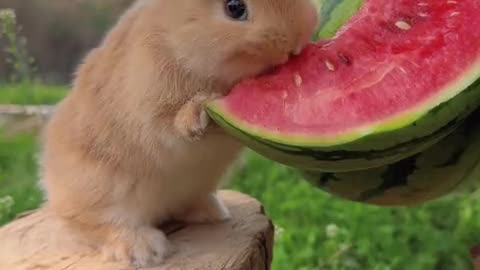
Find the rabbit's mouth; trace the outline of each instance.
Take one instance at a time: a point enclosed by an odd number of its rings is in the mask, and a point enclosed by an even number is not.
[[[273,75],[278,72],[281,66],[285,64],[291,59],[294,57],[295,57],[301,52],[294,51],[290,53],[290,54],[287,55],[287,54],[279,61],[278,62],[267,67],[258,75],[260,76],[269,75]]]
[[[260,76],[266,76],[273,75],[278,72],[279,68],[279,65],[273,65],[269,67],[268,67],[263,71],[258,75]]]

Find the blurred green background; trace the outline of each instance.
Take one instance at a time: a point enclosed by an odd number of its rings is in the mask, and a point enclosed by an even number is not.
[[[477,193],[452,195],[415,208],[383,208],[358,204],[333,197],[314,188],[289,169],[246,150],[242,166],[237,168],[229,187],[253,196],[260,200],[276,226],[276,238],[273,269],[277,270],[355,270],[467,270],[472,268],[469,258],[469,246],[480,242],[480,201]],[[0,0],[0,9],[13,8],[16,13],[15,23],[0,18],[0,104],[55,104],[67,93],[71,75],[82,56],[97,43],[108,28],[132,0],[80,0],[76,1],[60,0]],[[10,221],[19,213],[38,207],[42,200],[42,196],[37,186],[37,161],[38,139],[36,131],[12,135],[5,130],[0,133],[0,225]]]

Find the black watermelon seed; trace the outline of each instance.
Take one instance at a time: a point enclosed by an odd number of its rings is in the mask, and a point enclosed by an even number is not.
[[[346,55],[340,52],[337,53],[337,54],[340,60],[347,65],[352,65],[352,62],[350,58]]]

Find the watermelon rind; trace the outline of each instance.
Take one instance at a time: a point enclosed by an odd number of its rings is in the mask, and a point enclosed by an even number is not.
[[[352,201],[383,206],[414,206],[434,200],[456,192],[463,192],[473,188],[478,188],[478,179],[480,175],[480,156],[478,152],[480,145],[480,108],[468,117],[465,122],[452,133],[436,144],[417,154],[385,166],[364,170],[341,173],[330,173],[318,171],[303,171],[302,176],[314,186],[336,196]]]

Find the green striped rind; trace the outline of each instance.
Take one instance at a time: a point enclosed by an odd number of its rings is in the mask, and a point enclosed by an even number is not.
[[[289,144],[272,140],[267,137],[251,132],[236,121],[227,118],[227,114],[220,112],[213,107],[206,108],[212,118],[228,132],[239,139],[250,148],[271,159],[289,166],[300,169],[318,169],[331,172],[336,172],[365,169],[385,165],[415,154],[436,143],[452,132],[461,121],[480,105],[480,79],[472,85],[452,99],[437,106],[422,117],[408,126],[396,130],[369,135],[352,142],[340,146],[326,147],[312,145],[308,146],[295,145],[294,140]]]
[[[478,110],[468,117],[464,124],[438,143],[420,153],[389,165],[371,169],[352,172],[338,173],[329,173],[314,171],[303,171],[304,177],[315,186],[337,196],[353,201],[386,206],[398,206],[415,205],[439,198],[455,191],[461,191],[472,186],[477,187],[480,176],[480,156],[477,151],[480,147],[480,127],[478,123],[480,119],[480,110]]]
[[[399,144],[389,148],[378,150],[351,151],[343,150],[322,151],[311,148],[291,147],[287,145],[279,145],[259,137],[254,137],[231,125],[221,119],[221,116],[212,114],[212,118],[224,128],[228,132],[255,151],[273,160],[298,169],[319,169],[331,172],[337,172],[363,169],[380,166],[394,162],[415,154],[427,148],[440,140],[449,134],[462,123],[463,119],[459,118],[453,120],[440,129],[424,137],[412,139],[411,141]]]

